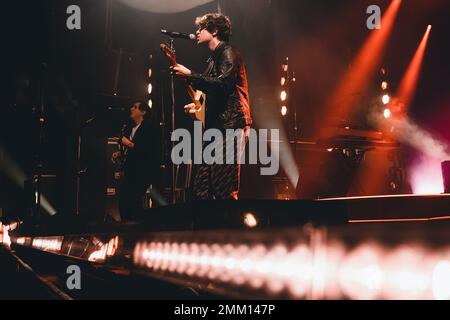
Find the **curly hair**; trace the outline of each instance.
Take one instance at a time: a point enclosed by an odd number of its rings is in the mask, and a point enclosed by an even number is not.
[[[230,18],[220,13],[209,13],[195,19],[195,25],[202,29],[207,29],[211,33],[217,30],[217,38],[222,41],[229,41],[231,33],[231,23]]]

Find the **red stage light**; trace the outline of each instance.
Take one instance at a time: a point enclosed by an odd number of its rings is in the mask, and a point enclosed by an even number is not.
[[[353,61],[351,70],[343,77],[335,91],[333,93],[327,105],[326,112],[332,118],[336,116],[347,117],[353,112],[354,108],[358,103],[357,98],[363,95],[355,95],[354,93],[360,93],[366,90],[372,74],[376,71],[392,30],[402,0],[393,0],[383,16],[381,22],[382,28],[371,32],[370,36],[361,48]],[[344,114],[338,115],[332,111],[338,109]],[[384,67],[381,72],[387,73]],[[337,109],[336,106],[343,106]]]
[[[397,95],[396,95],[402,104],[404,109],[405,110],[401,110],[406,113],[414,95],[416,89],[423,60],[427,44],[431,30],[431,25],[429,25],[417,49],[415,54],[412,59],[400,83],[399,89]]]

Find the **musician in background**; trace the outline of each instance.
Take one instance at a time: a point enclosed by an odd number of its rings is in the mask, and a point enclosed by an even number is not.
[[[240,176],[240,166],[239,161],[245,146],[245,133],[251,124],[250,108],[247,77],[243,59],[239,51],[228,43],[231,32],[231,23],[228,17],[219,13],[210,13],[201,17],[197,17],[195,23],[198,28],[196,35],[198,44],[206,46],[211,52],[207,67],[203,74],[199,74],[179,64],[172,68],[175,74],[186,79],[193,87],[206,93],[206,106],[205,129],[214,128],[221,130],[223,134],[226,129],[242,130],[236,140],[234,156],[234,164],[202,164],[197,166],[193,184],[193,192],[196,199],[238,199]],[[188,114],[195,108],[194,104],[185,105],[185,110]],[[222,149],[225,150],[225,142]]]
[[[150,111],[149,107],[143,102],[139,101],[134,103],[130,109],[130,117],[133,124],[126,127],[121,141],[126,151],[124,156],[123,175],[120,187],[119,204],[121,219],[123,222],[140,220],[143,216],[143,198],[150,184],[158,182],[160,159],[160,140],[159,129],[149,115]]]

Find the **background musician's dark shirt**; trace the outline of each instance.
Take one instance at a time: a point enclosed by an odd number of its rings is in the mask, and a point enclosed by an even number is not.
[[[156,125],[149,120],[144,120],[134,134],[132,141],[134,144],[134,148],[128,148],[127,154],[123,169],[124,169],[124,174],[140,180],[151,181],[157,177],[160,163],[161,145],[159,129]],[[125,131],[125,136],[129,138],[133,127],[129,125]]]

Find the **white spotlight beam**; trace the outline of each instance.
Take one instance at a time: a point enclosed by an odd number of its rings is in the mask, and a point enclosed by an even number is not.
[[[5,149],[0,145],[0,172],[3,172],[8,178],[19,186],[23,189],[24,187],[24,182],[26,179],[26,175],[17,163],[13,160]],[[56,211],[44,196],[41,193],[41,207],[47,212],[51,215],[55,215]]]

